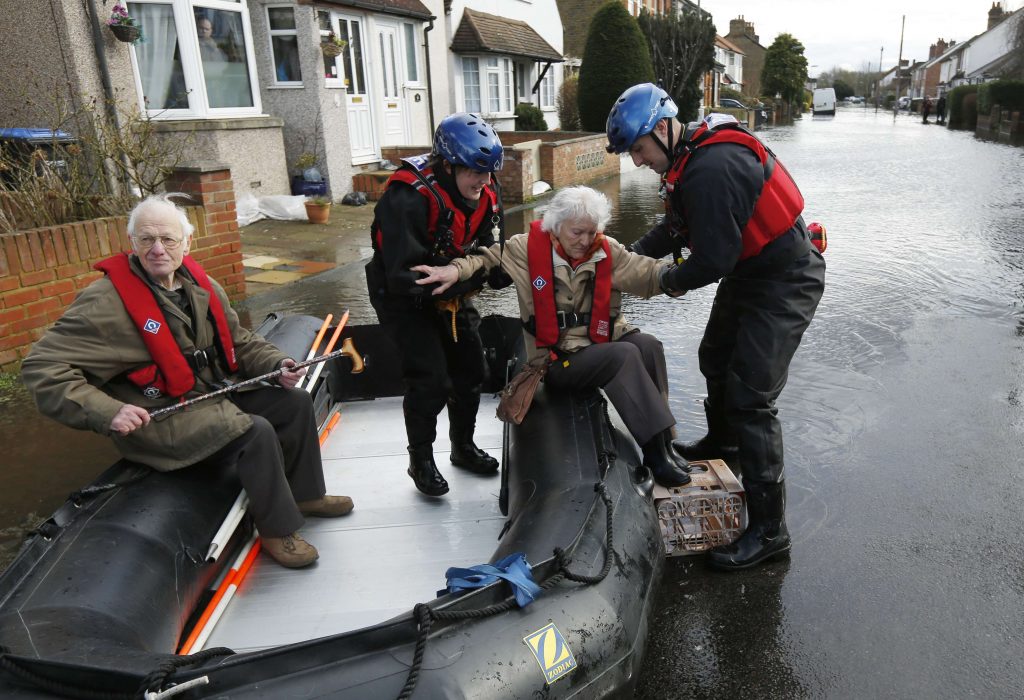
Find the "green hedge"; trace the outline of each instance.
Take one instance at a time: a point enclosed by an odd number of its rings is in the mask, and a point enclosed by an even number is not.
[[[994,106],[998,105],[1001,109],[1014,110],[1024,110],[1024,81],[1012,80],[999,80],[978,86],[978,113],[986,115],[990,114]]]
[[[975,130],[977,122],[977,99],[978,85],[963,85],[951,90],[948,96],[949,116],[949,128],[954,129]]]

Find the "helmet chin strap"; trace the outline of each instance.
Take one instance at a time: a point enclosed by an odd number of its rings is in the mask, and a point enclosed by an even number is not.
[[[669,118],[666,118],[667,124],[667,145],[660,139],[655,136],[653,131],[651,134],[656,143],[666,156],[671,164],[673,157],[674,148],[673,119]]]

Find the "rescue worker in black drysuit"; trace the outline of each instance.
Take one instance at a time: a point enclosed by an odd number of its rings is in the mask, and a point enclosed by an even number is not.
[[[498,193],[492,183],[492,173],[502,168],[503,149],[495,130],[477,115],[458,112],[443,119],[435,131],[432,154],[406,159],[388,182],[385,193],[376,206],[372,232],[373,257],[366,267],[369,297],[382,326],[393,337],[400,353],[405,388],[404,411],[410,461],[408,472],[421,493],[440,497],[450,489],[432,457],[438,416],[447,404],[449,420],[452,464],[478,474],[497,474],[498,461],[475,445],[473,438],[481,388],[485,381],[487,370],[479,332],[480,316],[468,297],[484,285],[484,274],[454,286],[441,295],[431,296],[436,285],[416,285],[420,274],[409,269],[417,265],[440,265],[496,243],[503,214]]]
[[[676,296],[721,280],[699,350],[700,369],[706,380],[708,394],[705,405],[709,433],[694,443],[673,443],[677,451],[688,460],[720,458],[738,462],[747,496],[749,523],[745,534],[735,543],[712,549],[708,561],[720,569],[742,569],[790,552],[791,543],[785,520],[783,440],[775,402],[786,382],[789,365],[824,291],[825,263],[802,218],[803,200],[794,182],[776,157],[732,117],[715,113],[685,129],[675,118],[678,108],[663,89],[647,82],[625,90],[613,107],[607,120],[608,152],[629,153],[637,166],[645,165],[662,175],[666,217],[630,247],[635,252],[657,258],[672,253],[677,263],[662,274],[661,284],[666,293]],[[691,250],[684,262],[681,247]]]

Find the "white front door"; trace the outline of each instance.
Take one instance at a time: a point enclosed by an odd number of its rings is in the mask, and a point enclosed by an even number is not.
[[[378,78],[383,89],[380,96],[381,134],[381,143],[385,146],[408,144],[408,138],[405,120],[402,87],[404,83],[404,76],[398,29],[397,25],[384,23],[378,21],[376,25],[377,29],[379,60],[377,69],[379,73]]]
[[[337,16],[339,37],[347,41],[347,46],[338,60],[342,63],[346,82],[346,99],[351,153],[353,164],[362,164],[378,160],[380,155],[373,123],[371,103],[368,86],[365,47],[365,24],[362,19],[340,15]]]

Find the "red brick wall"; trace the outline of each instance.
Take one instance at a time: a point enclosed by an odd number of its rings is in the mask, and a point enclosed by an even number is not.
[[[589,134],[567,140],[551,141],[543,142],[540,147],[541,179],[549,183],[555,189],[592,182],[596,180],[618,174],[620,169],[619,156],[605,151],[606,137],[602,134]]]
[[[113,254],[131,249],[126,227],[128,217],[120,216],[0,235],[0,370],[14,370],[30,347],[63,312],[80,290],[102,274],[91,269],[94,263]],[[194,192],[208,206],[188,208],[189,218],[196,227],[193,238],[192,253],[212,277],[222,284],[232,299],[244,296],[244,276],[241,259],[241,244],[234,211],[234,196],[228,170],[202,174],[190,173],[176,181],[174,191]]]

